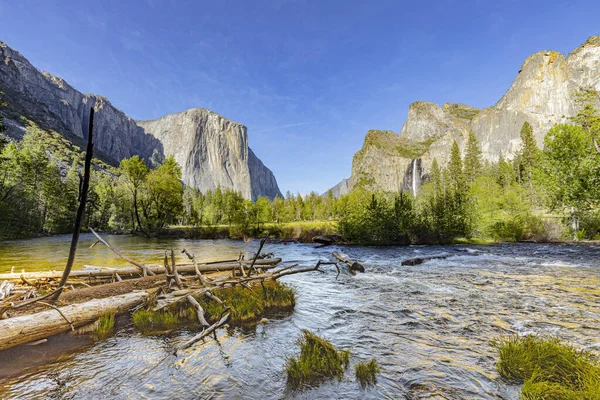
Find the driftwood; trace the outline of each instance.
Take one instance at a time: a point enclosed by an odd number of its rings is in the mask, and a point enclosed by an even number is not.
[[[76,328],[93,322],[105,314],[117,314],[125,312],[134,307],[147,301],[150,295],[145,291],[140,291],[118,296],[114,296],[101,299],[96,299],[83,303],[70,305],[58,308],[61,314],[52,310],[0,320],[0,350],[41,339],[70,330],[72,326],[65,321],[65,317]]]
[[[112,278],[114,273],[118,273],[122,278],[130,276],[139,276],[139,269],[135,267],[112,268],[94,267],[88,267],[81,270],[73,270],[69,276],[73,278],[100,277],[105,277]],[[22,276],[31,279],[59,279],[62,275],[62,271],[45,271],[43,272],[34,272],[6,273],[0,274],[0,280],[20,280]],[[235,268],[239,268],[237,261],[229,262],[216,262],[198,265],[198,270],[202,272],[229,271]],[[282,261],[280,257],[271,259],[260,259],[256,261],[256,265],[264,269],[272,268]],[[195,269],[193,264],[182,264],[178,266],[178,273],[183,274],[195,274]],[[165,273],[165,266],[153,265],[147,265],[148,274],[161,274]]]
[[[217,322],[189,340],[179,347],[177,351],[183,350],[189,347],[195,343],[201,340],[205,337],[212,333],[218,328],[226,323],[229,318],[230,314],[229,313],[224,316]]]
[[[199,304],[193,296],[187,294],[186,298],[189,303],[196,309],[197,315],[198,320],[203,327],[205,328],[209,326],[209,324],[206,320],[204,316],[204,311],[200,304]]]
[[[208,282],[204,276],[202,274],[198,268],[197,260],[196,259],[195,254],[191,254],[184,249],[182,251],[189,259],[193,261],[194,269],[196,275],[201,283],[205,286],[209,283]]]
[[[11,291],[16,287],[13,283],[7,281],[3,281],[0,285],[0,300],[4,299],[9,296]]]
[[[147,274],[154,275],[153,270],[149,269],[142,263],[140,263],[122,254],[119,250],[112,246],[97,234],[93,229],[94,228],[89,227],[89,230],[96,236],[98,240],[105,245],[114,253],[122,259],[132,264],[138,268],[142,273],[145,277]]]
[[[265,237],[260,241],[259,247],[250,266],[250,269],[254,269],[255,272],[257,272],[255,266],[256,262],[260,255],[260,253],[264,245],[269,238],[269,233],[267,233]]]
[[[445,259],[450,257],[454,255],[451,254],[439,254],[441,255],[437,255],[418,257],[403,260],[401,263],[402,266],[413,266],[417,265],[422,264],[427,261],[437,259]]]
[[[351,272],[365,272],[365,270],[364,266],[356,261],[350,260],[344,257],[340,254],[336,252],[333,252],[332,255],[333,257],[346,264],[347,264]]]

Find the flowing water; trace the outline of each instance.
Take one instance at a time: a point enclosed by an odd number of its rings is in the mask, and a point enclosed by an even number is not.
[[[489,342],[493,338],[514,333],[530,333],[555,335],[600,354],[600,247],[596,245],[548,244],[524,244],[393,247],[316,247],[298,244],[272,245],[265,248],[288,261],[311,267],[319,258],[327,259],[334,249],[364,263],[368,272],[354,276],[344,270],[336,280],[335,267],[327,267],[327,273],[298,274],[282,279],[297,290],[297,304],[294,313],[269,318],[269,322],[250,329],[220,329],[217,343],[212,339],[196,345],[177,358],[172,353],[175,347],[196,333],[186,330],[163,336],[143,336],[133,330],[127,321],[121,323],[116,335],[95,344],[85,337],[62,335],[43,345],[0,353],[0,398],[130,399],[283,398],[320,399],[382,398],[397,399],[517,399],[519,387],[504,384],[495,371],[495,353]],[[309,329],[327,338],[337,347],[351,350],[351,365],[342,381],[334,381],[300,391],[286,390],[285,361],[297,351],[296,340],[302,329]],[[121,236],[108,238],[130,256],[159,263],[165,249],[186,247],[204,260],[236,257],[240,251],[253,251],[258,244],[229,241],[148,240]],[[66,256],[69,237],[56,237],[0,243],[0,272],[10,270],[11,265],[61,268]],[[353,378],[353,364],[375,357],[383,367],[376,386],[363,391]],[[86,248],[94,239],[84,234],[81,243],[78,264],[123,265],[102,247]],[[433,260],[417,266],[400,266],[403,258],[448,253],[453,257]]]

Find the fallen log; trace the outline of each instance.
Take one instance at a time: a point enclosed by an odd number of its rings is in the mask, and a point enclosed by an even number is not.
[[[454,255],[452,254],[439,254],[441,255],[437,255],[418,257],[403,260],[401,263],[402,266],[413,266],[422,264],[427,261],[437,259],[445,259],[450,257]]]
[[[100,277],[112,278],[113,274],[118,273],[121,278],[134,275],[140,275],[140,270],[136,267],[108,268],[99,267],[97,268],[87,268],[80,270],[73,270],[68,277],[73,278]],[[0,274],[0,280],[21,280],[21,275],[28,279],[60,279],[63,271],[43,271],[41,272],[32,272],[6,273]],[[228,271],[239,268],[239,263],[237,262],[228,262],[205,264],[198,264],[198,271],[203,272]],[[260,259],[256,261],[255,265],[263,269],[273,268],[282,261],[280,257],[271,259]],[[195,274],[196,272],[193,264],[183,264],[176,267],[179,274]],[[165,273],[165,267],[157,265],[147,265],[148,273],[161,274]]]
[[[138,305],[147,301],[150,295],[145,290],[101,299],[95,299],[87,302],[60,307],[60,314],[52,310],[0,320],[0,350],[39,340],[70,330],[71,326],[66,320],[70,321],[75,328],[91,323],[105,314],[119,314],[125,312]]]
[[[365,270],[364,266],[356,261],[347,259],[340,254],[336,252],[333,252],[332,255],[333,257],[346,264],[347,264],[351,272],[365,272]]]

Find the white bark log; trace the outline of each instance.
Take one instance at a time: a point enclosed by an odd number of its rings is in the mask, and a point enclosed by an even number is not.
[[[55,309],[42,312],[0,320],[0,350],[42,339],[70,330],[71,326]],[[125,312],[149,299],[149,295],[145,290],[122,295],[93,300],[83,303],[60,307],[61,312],[76,328],[93,322],[105,314],[117,314]]]

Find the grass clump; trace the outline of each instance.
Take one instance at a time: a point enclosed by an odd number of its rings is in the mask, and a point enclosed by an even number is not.
[[[381,369],[376,360],[374,358],[369,362],[359,362],[355,367],[355,375],[357,380],[360,384],[363,389],[370,385],[374,385],[377,381],[376,374],[380,373]]]
[[[104,339],[111,335],[113,331],[115,322],[115,314],[105,314],[98,319],[94,328],[93,333],[94,339],[99,340]]]
[[[349,351],[343,350],[338,350],[328,341],[314,334],[307,330],[302,330],[302,336],[297,340],[301,350],[299,357],[289,358],[286,365],[287,373],[287,382],[293,387],[312,384],[331,378],[337,378],[341,380],[344,373],[344,369],[349,365]]]
[[[276,281],[265,282],[261,287],[256,287],[252,290],[242,287],[225,288],[214,291],[214,294],[222,300],[230,309],[230,323],[235,324],[246,324],[258,321],[265,313],[273,311],[285,311],[293,309],[295,305],[295,293],[293,289]],[[220,317],[224,311],[224,306],[217,302],[202,298],[199,301],[206,313],[209,321],[216,322]]]
[[[570,345],[562,342],[556,338],[550,338],[530,336],[514,336],[492,342],[493,346],[497,349],[499,357],[497,369],[502,377],[517,382],[524,382],[520,397],[525,400],[552,399],[600,399],[600,366],[595,358],[591,353],[577,349]]]
[[[179,315],[170,311],[156,311],[140,309],[134,312],[132,317],[133,319],[134,327],[139,331],[145,333],[164,331],[169,330],[179,323]]]

